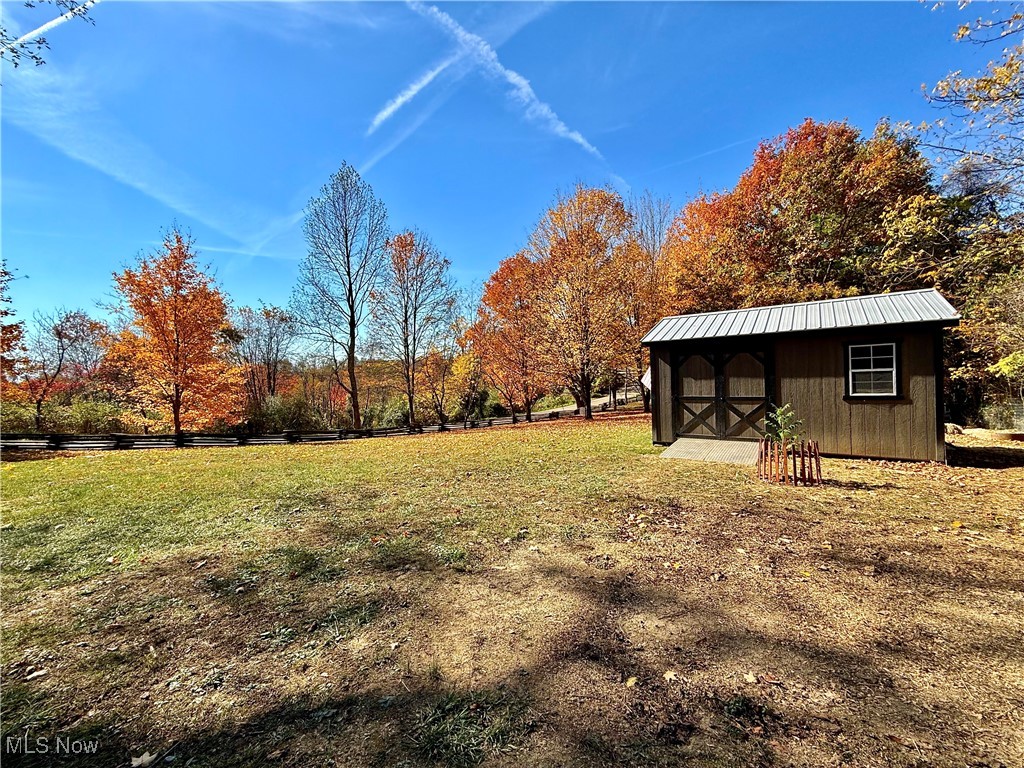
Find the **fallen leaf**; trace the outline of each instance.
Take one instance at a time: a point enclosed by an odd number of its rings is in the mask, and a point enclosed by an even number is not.
[[[678,680],[678,676],[676,672],[671,670],[667,670],[663,675],[664,679],[669,682]]]
[[[629,677],[625,684],[627,688],[631,688],[635,687],[638,681],[637,677]]]
[[[157,754],[150,754],[148,751],[138,758],[132,757],[131,762],[133,768],[145,768],[153,764],[157,758]]]
[[[757,680],[757,676],[749,672],[744,675],[744,680],[749,683],[755,683]]]

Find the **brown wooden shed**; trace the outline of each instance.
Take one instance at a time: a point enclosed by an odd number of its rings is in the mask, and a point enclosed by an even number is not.
[[[662,318],[643,340],[651,352],[653,441],[668,445],[680,437],[754,441],[764,433],[765,419],[771,408],[790,402],[808,437],[818,441],[823,454],[842,456],[945,461],[942,339],[943,329],[959,323],[959,314],[937,291],[930,289]]]

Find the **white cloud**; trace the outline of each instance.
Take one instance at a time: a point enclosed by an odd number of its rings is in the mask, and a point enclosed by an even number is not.
[[[462,58],[465,54],[461,50],[443,60],[438,66],[429,70],[413,82],[386,104],[372,119],[367,131],[367,136],[371,135],[381,125],[418,94],[454,63]]]
[[[540,100],[527,79],[517,72],[504,66],[500,61],[494,48],[482,37],[468,31],[446,13],[435,7],[414,0],[408,4],[415,11],[436,24],[454,39],[463,55],[471,57],[485,73],[505,81],[510,88],[509,95],[523,108],[526,118],[554,135],[571,141],[595,157],[603,159],[601,152],[578,131],[568,127],[548,104]]]
[[[3,120],[29,133],[68,157],[91,167],[163,204],[176,213],[200,223],[255,252],[293,225],[290,217],[277,217],[252,205],[227,199],[224,194],[194,178],[140,140],[115,119],[104,113],[92,88],[93,83],[104,80],[92,73],[65,74],[52,63],[41,68],[21,69],[5,80]]]

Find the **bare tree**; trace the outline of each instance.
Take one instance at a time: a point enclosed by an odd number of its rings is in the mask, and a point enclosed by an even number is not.
[[[362,426],[356,366],[360,331],[368,315],[368,301],[384,270],[388,230],[386,208],[352,166],[344,163],[340,169],[310,202],[306,210],[305,231],[309,251],[300,268],[299,279],[291,300],[291,312],[300,333],[333,361],[336,379],[348,396],[354,429]],[[344,378],[341,374],[343,366],[348,373]]]
[[[450,264],[423,233],[406,231],[389,240],[389,267],[381,286],[373,295],[374,337],[383,354],[399,361],[407,400],[409,426],[416,426],[415,404],[418,366],[421,359],[443,334],[452,328],[457,311],[457,292],[449,273]]]
[[[621,247],[620,287],[624,306],[627,339],[632,377],[642,396],[645,413],[650,410],[650,392],[641,380],[649,364],[649,351],[639,342],[660,318],[664,311],[665,284],[667,280],[667,263],[665,248],[669,228],[672,221],[672,209],[670,200],[654,197],[648,190],[639,197],[631,199],[628,206],[630,214],[630,226],[625,242]]]
[[[241,337],[235,346],[239,363],[243,368],[247,403],[249,411],[262,406],[268,399],[276,396],[279,375],[294,343],[295,327],[290,315],[278,307],[264,305],[257,309],[244,307],[239,310],[236,329]]]
[[[26,363],[22,376],[23,386],[35,408],[35,426],[37,430],[42,430],[42,411],[44,405],[61,383],[66,382],[68,374],[82,349],[94,343],[96,323],[83,312],[61,309],[47,315],[37,311],[29,328],[25,344]]]

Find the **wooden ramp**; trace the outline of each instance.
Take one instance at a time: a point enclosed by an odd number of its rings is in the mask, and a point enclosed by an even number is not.
[[[715,439],[689,438],[684,437],[678,439],[661,454],[661,458],[673,458],[738,464],[752,466],[756,464],[758,445],[756,441],[723,440]]]

